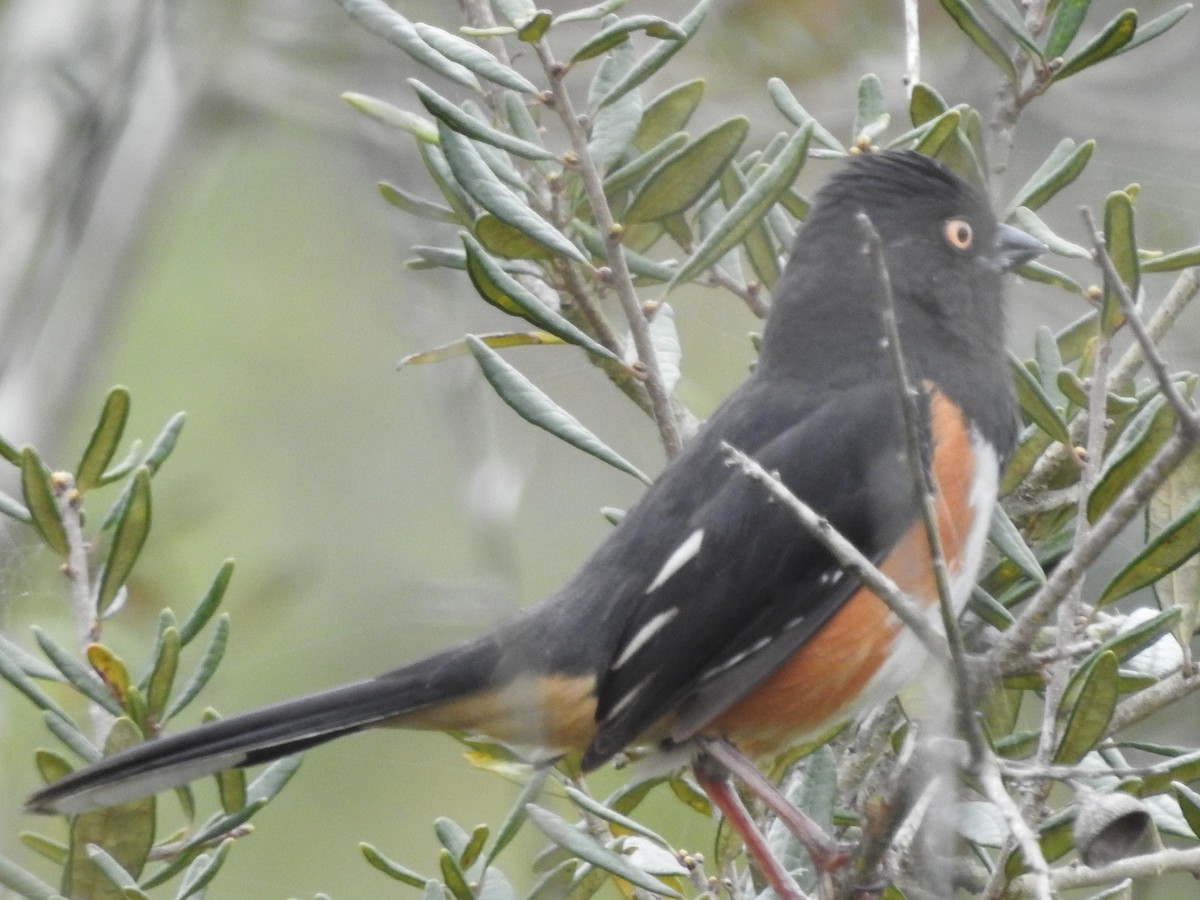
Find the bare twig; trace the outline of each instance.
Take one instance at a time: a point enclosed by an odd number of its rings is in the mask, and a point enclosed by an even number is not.
[[[894,582],[885,575],[848,540],[837,531],[830,522],[793,494],[779,478],[765,469],[754,459],[737,448],[723,442],[722,447],[732,463],[748,476],[763,485],[773,497],[789,509],[803,526],[819,541],[849,573],[858,579],[883,601],[896,616],[915,633],[929,652],[937,659],[944,662],[947,657],[944,639],[932,626],[920,608],[909,599]]]
[[[668,457],[675,457],[683,446],[650,334],[649,325],[635,291],[622,244],[622,230],[615,220],[608,204],[600,174],[591,157],[587,135],[563,81],[565,67],[556,61],[546,39],[542,38],[534,46],[551,86],[552,106],[563,123],[574,152],[574,167],[579,173],[605,247],[605,255],[611,274],[611,282],[629,325],[633,342],[644,371],[646,389],[660,437]]]
[[[1200,761],[1200,750],[1143,766],[1086,766],[1042,765],[1006,760],[999,761],[1003,775],[1014,780],[1031,781],[1040,780],[1069,781],[1107,776],[1148,778],[1167,775],[1179,767]]]
[[[971,682],[966,661],[966,653],[954,606],[947,565],[935,508],[935,488],[925,467],[921,444],[921,430],[917,391],[910,381],[900,339],[899,328],[889,276],[879,235],[865,213],[859,212],[856,219],[864,240],[879,292],[880,313],[893,370],[894,382],[904,430],[906,457],[913,485],[917,495],[934,574],[942,623],[949,649],[957,687],[956,693],[961,735],[971,743],[973,755],[982,751],[984,743],[978,729],[969,695]]]
[[[1005,787],[1000,775],[999,764],[995,756],[989,752],[985,758],[977,761],[975,775],[984,794],[1000,811],[1004,817],[1015,843],[1022,851],[1025,863],[1031,870],[1028,875],[1028,893],[1040,900],[1051,900],[1051,892],[1049,867],[1034,831],[1025,820],[1020,809]]]
[[[1189,873],[1200,876],[1200,847],[1185,850],[1167,849],[1123,859],[1096,870],[1079,864],[1053,870],[1050,874],[1051,889],[1059,893],[1067,890],[1105,885],[1126,879],[1157,877],[1170,873]],[[1014,896],[1021,896],[1023,891],[1028,891],[1032,872],[1015,880],[1012,885]]]
[[[1090,208],[1083,207],[1080,212],[1093,241],[1095,258],[1103,270],[1106,283],[1117,298],[1126,318],[1126,322],[1133,332],[1145,360],[1149,364],[1161,391],[1174,410],[1180,426],[1188,437],[1194,440],[1200,438],[1200,419],[1195,410],[1180,393],[1167,365],[1142,321],[1127,287],[1121,279],[1106,248],[1104,237],[1098,229]]]
[[[1157,344],[1167,333],[1200,290],[1200,269],[1193,267],[1181,272],[1163,300],[1145,324],[1145,332],[1153,344]],[[1114,366],[1110,380],[1115,385],[1120,385],[1132,379],[1144,362],[1143,345],[1136,341]]]
[[[915,0],[904,0],[905,46],[905,65],[904,84],[908,95],[911,99],[914,86],[920,81],[920,30],[919,3]]]
[[[1200,688],[1200,674],[1193,673],[1189,675],[1179,671],[1151,686],[1132,695],[1117,705],[1109,725],[1109,733],[1114,734],[1140,721],[1155,712],[1175,702]]]

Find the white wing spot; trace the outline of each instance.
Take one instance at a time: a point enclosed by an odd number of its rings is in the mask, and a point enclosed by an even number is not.
[[[647,677],[624,695],[609,711],[605,717],[604,722],[608,722],[614,719],[627,707],[633,702],[646,686],[651,678]]]
[[[631,659],[646,643],[680,612],[677,606],[656,615],[639,630],[625,646],[617,660],[611,666],[612,671],[618,669]]]
[[[699,553],[704,535],[703,529],[697,529],[688,536],[675,550],[667,560],[657,575],[646,590],[647,595],[660,587]]]

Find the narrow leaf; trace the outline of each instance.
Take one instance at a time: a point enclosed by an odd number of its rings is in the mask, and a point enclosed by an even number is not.
[[[1091,259],[1091,253],[1085,248],[1060,237],[1028,207],[1022,206],[1016,209],[1014,214],[1017,224],[1031,236],[1045,243],[1051,252],[1063,257],[1083,259]]]
[[[445,57],[463,66],[481,77],[500,85],[522,93],[537,94],[538,88],[513,68],[504,64],[479,45],[454,34],[418,21],[413,26],[419,37]]]
[[[1044,50],[1045,58],[1052,59],[1061,57],[1074,39],[1086,16],[1092,0],[1061,0],[1055,13],[1048,38]]]
[[[147,712],[153,721],[161,721],[163,712],[167,705],[177,672],[181,647],[179,632],[175,627],[168,627],[163,633],[146,691]]]
[[[1069,765],[1077,764],[1106,733],[1118,698],[1117,661],[1115,654],[1108,652],[1098,655],[1092,664],[1078,673],[1077,688],[1072,700],[1070,685],[1063,704],[1071,700],[1063,727],[1062,736],[1053,758],[1053,763]]]
[[[127,505],[118,520],[109,553],[102,572],[96,598],[97,614],[103,616],[128,578],[148,536],[151,522],[150,470],[143,466],[134,475]]]
[[[174,700],[162,715],[162,721],[170,720],[181,711],[196,697],[211,678],[224,655],[229,633],[229,617],[227,613],[219,617],[204,653],[193,674],[179,691]]]
[[[351,17],[369,32],[387,41],[401,50],[423,67],[432,70],[453,81],[477,91],[481,90],[479,83],[470,70],[448,58],[425,42],[410,21],[387,5],[383,0],[337,0]]]
[[[86,492],[98,483],[110,463],[123,434],[130,410],[130,394],[126,388],[118,386],[113,388],[108,395],[99,419],[76,470],[75,481],[76,488],[82,492]]]
[[[619,362],[619,357],[549,307],[502,268],[471,235],[463,233],[459,235],[467,253],[467,271],[476,290],[485,301],[511,315],[518,316],[571,344],[578,346],[596,355]]]
[[[613,810],[586,794],[572,787],[568,784],[563,786],[569,799],[582,811],[595,816],[626,831],[640,835],[660,846],[669,849],[671,845],[668,841],[645,826]]]
[[[631,140],[632,146],[643,153],[660,144],[685,127],[702,99],[705,87],[705,79],[697,78],[680,84],[668,89],[649,102],[645,107],[637,130]]]
[[[416,196],[388,182],[381,182],[377,184],[377,189],[383,198],[392,205],[412,215],[425,219],[441,222],[451,223],[457,221],[454,213],[449,208]]]
[[[88,698],[115,716],[124,715],[124,711],[102,680],[90,669],[78,660],[71,652],[48,633],[38,626],[34,626],[33,630],[35,638],[42,650],[68,682]]]
[[[1162,394],[1157,394],[1148,402],[1125,427],[1107,454],[1104,467],[1088,499],[1087,512],[1089,521],[1093,522],[1106,510],[1125,488],[1144,468],[1170,436],[1175,428],[1175,413]]]
[[[846,150],[837,138],[812,117],[794,96],[784,81],[778,78],[771,78],[768,82],[768,94],[781,113],[800,130],[811,124],[813,139],[833,151],[844,154]]]
[[[441,148],[460,185],[484,208],[500,219],[561,255],[585,264],[586,259],[580,250],[556,228],[536,214],[525,202],[499,180],[487,165],[469,139],[452,130],[443,122],[439,121],[438,126]]]
[[[6,494],[0,492],[0,513],[9,517],[23,524],[32,524],[33,520],[32,515],[28,509],[20,503]]]
[[[1001,25],[1019,45],[1036,59],[1042,59],[1042,50],[1035,42],[1017,8],[1008,0],[981,0],[985,8],[999,21]]]
[[[651,479],[610,448],[568,413],[554,402],[481,340],[470,334],[466,338],[468,347],[478,363],[485,377],[500,397],[523,418],[571,445],[648,484]]]
[[[1107,252],[1121,281],[1127,288],[1130,296],[1136,303],[1140,285],[1140,271],[1135,233],[1133,199],[1130,193],[1125,191],[1117,191],[1109,194],[1105,204],[1104,235]],[[1125,314],[1118,300],[1114,286],[1106,278],[1101,309],[1101,326],[1104,334],[1111,335],[1125,322]]]
[[[1045,583],[1046,576],[1036,556],[1025,542],[1020,533],[1000,504],[995,504],[988,538],[998,550],[1022,572],[1039,583]]]
[[[70,550],[68,540],[59,512],[50,476],[36,451],[30,447],[25,447],[21,455],[21,480],[25,505],[32,516],[34,525],[44,542],[58,555],[66,557]]]
[[[1172,271],[1195,266],[1200,266],[1200,246],[1161,255],[1142,261],[1139,267],[1143,273],[1152,273]]]
[[[615,84],[597,105],[602,106],[609,105],[640,85],[661,68],[694,36],[712,4],[714,0],[699,0],[690,12],[677,24],[683,38],[659,43],[630,68],[629,72]]]
[[[502,349],[521,346],[564,346],[562,339],[543,331],[533,332],[510,332],[475,335],[477,339],[493,349]],[[430,364],[470,353],[466,339],[463,338],[429,350],[411,354],[398,361],[397,368],[411,365]]]
[[[1138,26],[1133,37],[1117,51],[1117,55],[1122,54],[1155,38],[1169,30],[1191,11],[1193,4],[1189,2],[1180,5],[1148,22]]]
[[[1036,424],[1055,440],[1069,446],[1071,442],[1069,430],[1059,411],[1055,409],[1039,382],[1022,362],[1010,353],[1009,358],[1010,370],[1014,376],[1018,402],[1023,412]]]
[[[971,6],[964,0],[940,0],[942,6],[949,14],[956,24],[968,37],[1000,70],[1003,75],[1012,83],[1017,81],[1016,71],[1010,58],[999,41],[984,24]]]
[[[1178,517],[1151,539],[1108,585],[1097,602],[1097,606],[1108,604],[1138,589],[1153,583],[1173,571],[1200,551],[1200,498],[1196,498]]]
[[[512,135],[494,128],[445,99],[417,79],[409,79],[408,82],[427,111],[458,133],[498,148],[519,157],[530,160],[556,160],[557,155],[538,144],[530,143]]]
[[[606,175],[603,184],[606,195],[611,197],[615,193],[630,187],[639,181],[667,157],[677,152],[689,142],[689,136],[684,132],[675,132],[643,153],[623,164]]]
[[[594,110],[589,129],[588,153],[594,165],[602,172],[609,171],[631,152],[630,143],[640,123],[642,112],[642,99],[639,91],[631,91],[612,103],[601,106],[597,103],[617,81],[627,72],[635,60],[632,45],[625,43],[613,48],[605,57],[589,86],[588,109]]]
[[[856,113],[853,126],[853,134],[856,141],[861,137],[867,136],[868,130],[887,113],[883,94],[882,83],[876,74],[868,73],[861,78],[858,87]]]
[[[140,465],[146,467],[151,475],[155,474],[173,451],[186,420],[185,414],[180,412],[170,418],[147,452]],[[133,479],[125,485],[120,494],[107,511],[101,523],[101,529],[106,530],[113,525],[119,516],[123,514],[134,484]]]
[[[688,281],[719,259],[730,249],[738,244],[747,233],[794,182],[807,157],[808,148],[813,131],[810,125],[793,134],[779,155],[696,248],[676,273],[668,288]]]
[[[0,648],[0,676],[6,680],[36,706],[50,714],[66,722],[70,721],[63,710]]]
[[[627,42],[630,34],[636,31],[642,31],[653,37],[666,40],[678,41],[687,39],[688,34],[679,27],[668,21],[659,17],[650,15],[634,15],[617,21],[602,30],[588,40],[575,51],[570,60],[571,65],[599,56],[621,43]]]
[[[202,854],[196,858],[185,874],[175,900],[186,900],[190,897],[200,895],[218,874],[234,843],[235,838],[228,838],[220,842],[213,854]]]
[[[624,217],[627,223],[657,221],[686,210],[714,183],[742,145],[749,128],[749,119],[739,116],[727,120],[701,135],[667,158],[654,169],[631,200]]]
[[[1137,28],[1137,14],[1135,10],[1127,9],[1110,21],[1098,35],[1090,41],[1076,54],[1064,63],[1054,76],[1055,80],[1062,80],[1115,54],[1131,41]]]
[[[599,869],[624,879],[632,884],[661,896],[676,897],[680,895],[640,869],[621,856],[595,842],[592,838],[553,813],[531,803],[528,808],[529,816],[534,825],[554,843]]]
[[[221,566],[197,606],[179,628],[181,646],[186,646],[197,636],[220,606],[233,574],[235,564],[232,559],[227,559]]]
[[[1024,206],[1034,211],[1077,178],[1085,167],[1095,148],[1095,140],[1089,140],[1077,145],[1070,138],[1064,138],[1025,184],[1018,190],[1006,209],[1003,218],[1007,218],[1017,207]]]
[[[429,120],[371,96],[353,92],[344,92],[340,98],[359,111],[386,126],[400,130],[412,135],[420,141],[429,144],[436,144],[438,140],[436,126]]]
[[[15,892],[18,896],[32,900],[65,900],[62,896],[55,890],[30,873],[4,858],[0,856],[0,884]]]
[[[386,857],[375,847],[368,843],[358,843],[359,850],[370,865],[379,871],[400,882],[416,888],[424,888],[429,879]]]

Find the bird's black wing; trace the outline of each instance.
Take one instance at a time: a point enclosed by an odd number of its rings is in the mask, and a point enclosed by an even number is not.
[[[670,523],[676,533],[657,539],[661,563],[639,587],[640,596],[615,605],[629,617],[604,672],[598,673],[597,736],[585,755],[585,766],[598,765],[670,713],[685,711],[689,731],[695,731],[751,691],[801,647],[860,586],[790,511],[770,498],[764,487],[741,473],[730,472],[709,500],[698,503],[682,528],[679,520]],[[881,560],[918,518],[917,504],[905,461],[894,387],[886,382],[836,393],[751,454],[769,471],[776,472],[791,491],[825,517],[869,559]],[[720,433],[704,437],[720,443]]]

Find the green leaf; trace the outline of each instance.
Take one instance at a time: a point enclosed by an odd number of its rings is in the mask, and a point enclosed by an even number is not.
[[[778,78],[771,78],[768,82],[768,94],[781,113],[800,130],[811,124],[813,140],[838,153],[846,153],[845,149],[837,138],[812,117],[794,96],[784,81]]]
[[[544,245],[489,213],[483,213],[471,224],[471,232],[488,251],[507,260],[550,260],[556,258],[556,254]],[[464,255],[461,268],[466,269],[466,259]]]
[[[1087,513],[1090,522],[1094,522],[1115,500],[1124,489],[1145,467],[1174,431],[1176,419],[1174,412],[1163,395],[1159,394],[1149,400],[1125,427],[1107,454],[1104,467],[1088,498]]]
[[[187,646],[202,630],[219,607],[224,597],[234,570],[234,560],[228,558],[222,564],[197,606],[179,628],[181,646]]]
[[[1052,59],[1061,57],[1074,39],[1086,16],[1092,0],[1061,0],[1056,10],[1044,50],[1045,58]]]
[[[1116,655],[1110,651],[1098,655],[1091,664],[1075,673],[1063,701],[1066,712],[1060,741],[1053,758],[1055,764],[1072,765],[1078,763],[1105,735],[1119,696]]]
[[[513,333],[509,332],[501,333],[474,335],[476,339],[494,349],[501,349],[522,346],[564,345],[562,339],[543,331]],[[397,367],[440,362],[470,352],[467,340],[463,338],[429,350],[407,355],[398,362]]]
[[[48,784],[58,780],[71,773],[74,769],[64,756],[56,752],[39,747],[35,752],[35,764],[44,782]],[[65,846],[63,856],[65,860]]]
[[[599,869],[624,879],[632,884],[661,896],[680,897],[678,893],[636,867],[625,858],[602,846],[590,837],[553,813],[531,803],[527,809],[531,821],[551,841]]]
[[[1183,816],[1188,826],[1196,836],[1200,837],[1200,795],[1185,784],[1174,780],[1171,785]]]
[[[387,41],[404,52],[420,65],[473,90],[480,91],[482,87],[470,70],[448,58],[425,42],[410,21],[387,5],[383,0],[337,0],[344,10],[367,31]]]
[[[1150,540],[1107,586],[1097,601],[1097,606],[1103,606],[1157,581],[1189,560],[1200,550],[1200,497],[1198,497],[1172,521]]]
[[[28,900],[66,900],[59,893],[30,873],[4,858],[0,856],[0,884],[12,890],[19,896]]]
[[[988,538],[1002,555],[1014,564],[1023,573],[1039,583],[1045,583],[1046,576],[1036,556],[1025,542],[1020,533],[1000,504],[995,504]]]
[[[780,274],[779,261],[779,251],[764,220],[758,220],[747,233],[743,241],[743,248],[759,282],[769,290],[773,288]],[[749,184],[735,165],[727,168],[721,178],[722,198],[727,208],[731,208],[745,193]],[[766,166],[756,166],[758,176],[765,170]]]
[[[75,485],[79,491],[86,492],[98,483],[110,463],[123,434],[130,410],[130,394],[126,388],[118,386],[113,388],[107,396],[101,415],[76,470]]]
[[[941,115],[948,110],[949,106],[946,102],[934,88],[922,82],[917,82],[912,87],[909,109],[911,121],[914,127],[923,125]]]
[[[476,895],[461,869],[457,864],[451,851],[444,849],[439,852],[439,862],[443,882],[454,900],[477,900]]]
[[[705,237],[675,274],[668,288],[687,282],[719,259],[742,239],[792,185],[806,160],[808,148],[813,131],[810,124],[794,134],[779,155]]]
[[[684,132],[675,132],[648,150],[608,173],[604,180],[603,184],[606,195],[610,196],[635,184],[667,157],[677,152],[689,142],[689,136]]]
[[[476,359],[485,377],[500,397],[523,418],[571,445],[648,484],[651,479],[601,441],[572,416],[556,404],[519,372],[505,361],[482,340],[473,335],[467,335],[466,340],[469,350]]]
[[[215,773],[214,778],[217,784],[218,794],[223,812],[228,815],[235,814],[247,807],[248,795],[245,771],[241,769],[234,769]]]
[[[670,849],[671,845],[667,840],[643,825],[624,815],[609,808],[602,803],[567,784],[564,789],[568,797],[585,815],[589,814],[617,826],[618,828],[644,837],[662,847]]]
[[[370,865],[391,878],[413,887],[424,888],[429,879],[402,865],[393,861],[385,856],[375,847],[368,843],[359,843],[358,848]]]
[[[16,466],[20,466],[20,451],[6,439],[0,436],[0,457],[6,460]]]
[[[438,147],[418,141],[417,148],[430,176],[453,212],[455,220],[465,225],[470,223],[476,218],[477,210],[475,203],[459,183],[447,162],[445,155]]]
[[[714,0],[699,0],[690,12],[677,24],[683,38],[659,43],[630,68],[627,74],[611,87],[597,106],[609,105],[640,85],[661,68],[694,36],[712,4]]]
[[[1077,145],[1070,138],[1064,138],[1030,178],[1016,193],[1008,205],[1002,219],[1010,216],[1017,207],[1024,206],[1036,210],[1080,175],[1090,159],[1095,147],[1095,140],[1089,140]]]
[[[654,169],[631,200],[624,217],[626,223],[657,221],[689,209],[718,178],[742,145],[749,128],[749,119],[739,116],[728,120],[701,135],[667,158]]]
[[[632,46],[626,43],[613,49],[604,59],[589,87],[589,109],[594,109],[589,129],[588,153],[594,165],[602,172],[608,171],[618,164],[630,151],[630,143],[639,126],[642,113],[642,103],[639,91],[631,91],[615,102],[602,106],[595,105],[605,94],[610,86],[622,77],[634,61]]]
[[[28,509],[16,500],[4,493],[0,492],[0,513],[9,517],[23,524],[32,524],[33,520],[32,515]]]
[[[450,223],[457,221],[453,211],[443,205],[416,196],[388,182],[379,182],[376,187],[381,196],[389,203],[399,209],[417,217],[434,221]]]
[[[1138,26],[1132,39],[1117,51],[1117,55],[1127,52],[1155,38],[1169,30],[1191,11],[1193,4],[1189,2],[1180,5],[1148,22]]]
[[[445,99],[419,80],[409,78],[408,82],[427,111],[459,134],[482,142],[524,159],[533,160],[556,160],[557,155],[538,144],[534,144],[494,128]]]
[[[1062,289],[1078,296],[1085,294],[1083,286],[1065,274],[1035,261],[1024,263],[1017,271],[1019,275],[1027,280],[1045,284]]]
[[[199,895],[212,882],[224,863],[234,843],[235,838],[228,838],[220,842],[213,854],[200,854],[189,868],[183,879],[175,900],[180,900]]]
[[[1042,59],[1042,50],[1035,42],[1017,8],[1008,0],[981,0],[984,7],[998,20],[1001,25],[1019,45],[1036,59]]]
[[[514,26],[521,27],[536,15],[538,11],[533,0],[495,0],[494,6],[508,22]]]
[[[162,715],[162,721],[168,721],[180,712],[196,697],[211,678],[224,655],[230,626],[227,612],[218,618],[207,646],[201,659],[192,675],[179,691],[174,700]]]
[[[511,842],[528,818],[526,806],[534,801],[541,792],[551,771],[549,767],[534,767],[530,777],[522,788],[514,804],[497,830],[496,838],[492,846],[485,856],[485,866],[489,866],[496,858]]]
[[[1066,445],[1071,446],[1070,433],[1060,412],[1055,408],[1038,380],[1021,361],[1009,353],[1009,366],[1014,378],[1018,402],[1022,411],[1037,425],[1055,440]]]
[[[569,60],[571,65],[599,56],[620,44],[628,42],[629,35],[636,31],[642,31],[655,38],[677,41],[686,39],[688,35],[681,28],[662,18],[650,15],[637,15],[619,20],[604,28],[578,48]]]
[[[971,6],[964,0],[941,0],[941,4],[957,25],[968,37],[999,69],[1009,82],[1016,83],[1017,74],[1012,62],[1000,42],[984,24]]]
[[[1107,252],[1122,283],[1127,287],[1130,297],[1136,302],[1140,285],[1140,271],[1134,225],[1133,197],[1127,191],[1117,191],[1109,194],[1105,204],[1104,235]],[[1104,333],[1111,336],[1125,322],[1125,313],[1117,297],[1116,290],[1105,277],[1104,294],[1101,309],[1101,328]]]
[[[1161,255],[1142,260],[1140,264],[1140,271],[1145,274],[1172,271],[1195,266],[1200,266],[1200,246]]]
[[[514,69],[503,63],[479,45],[454,34],[418,21],[413,26],[417,34],[438,53],[470,70],[477,75],[492,82],[519,92],[536,95],[540,92],[536,86]]]
[[[1200,559],[1193,557],[1155,583],[1154,588],[1160,607],[1181,613],[1175,635],[1182,646],[1188,646],[1200,623]],[[1146,510],[1147,535],[1152,535],[1160,532],[1176,519],[1192,498],[1200,496],[1200,451],[1193,450],[1152,496]]]
[[[555,25],[560,25],[572,22],[597,20],[615,12],[627,4],[629,0],[605,0],[592,6],[570,11],[555,18]]]
[[[855,143],[864,138],[870,140],[881,130],[877,124],[887,116],[881,81],[876,74],[868,73],[861,78],[858,87],[856,112],[853,128],[853,135]]]
[[[134,885],[146,862],[154,838],[156,802],[152,796],[114,806],[82,813],[72,818],[70,828],[70,858],[63,874],[62,892],[67,896],[97,898],[118,897],[123,895],[112,890],[113,881],[128,877]],[[142,743],[142,734],[130,719],[122,717],[115,720],[105,743],[105,756]],[[94,843],[112,862],[111,866],[103,857],[94,860],[88,849]]]
[[[60,706],[33,681],[7,653],[0,649],[0,676],[6,680],[15,688],[39,708],[66,722],[70,721]]]
[[[35,638],[42,650],[66,680],[86,697],[115,716],[124,715],[124,710],[95,672],[84,665],[65,647],[52,636],[35,624],[33,631]]]
[[[427,119],[397,107],[387,102],[371,96],[353,92],[344,92],[340,98],[353,107],[381,124],[409,133],[423,143],[436,144],[438,140],[436,126]]]
[[[181,645],[178,628],[169,627],[164,630],[146,692],[146,700],[148,713],[153,721],[161,721],[163,711],[166,707],[178,668]]]
[[[706,81],[702,78],[697,78],[680,84],[668,89],[656,97],[645,106],[638,128],[630,142],[635,149],[644,153],[657,146],[685,127],[703,97]]]
[[[76,727],[62,712],[45,711],[43,715],[43,722],[49,731],[79,758],[88,764],[93,763],[102,758],[101,751],[84,735]],[[0,657],[1,665],[4,657]]]
[[[1066,78],[1117,53],[1133,39],[1137,26],[1137,11],[1128,9],[1119,14],[1105,26],[1103,30],[1053,74],[1056,81]]]
[[[147,468],[150,474],[154,475],[173,451],[186,420],[185,414],[180,412],[170,418],[141,461],[141,465]],[[125,485],[120,494],[107,511],[101,524],[101,529],[106,530],[123,514],[135,483],[131,481]]]
[[[25,447],[21,455],[21,480],[25,505],[32,517],[35,528],[46,544],[57,554],[65,558],[70,552],[68,540],[59,512],[51,477],[34,448]]]
[[[520,40],[531,44],[538,43],[549,29],[552,23],[552,15],[547,10],[538,10],[529,20],[517,26],[517,35]]]
[[[1097,649],[1096,653],[1109,652],[1115,653],[1118,663],[1123,663],[1142,652],[1166,636],[1180,622],[1180,610],[1176,608],[1162,611],[1140,621],[1130,617],[1127,621],[1137,621],[1132,627],[1124,627],[1118,634],[1107,640]]]
[[[151,524],[150,470],[143,466],[134,475],[128,501],[118,520],[109,553],[102,572],[96,598],[96,615],[103,616],[127,580],[148,536]]]
[[[1014,214],[1017,224],[1031,236],[1045,243],[1051,252],[1063,257],[1083,259],[1091,259],[1092,254],[1085,248],[1060,237],[1028,207],[1022,206],[1016,209]]]
[[[470,140],[449,128],[444,122],[439,121],[438,126],[441,148],[451,169],[461,186],[484,208],[503,221],[559,254],[582,263],[587,262],[581,251],[555,227],[540,217],[519,197],[501,182],[484,161]]]
[[[950,138],[957,133],[962,114],[956,109],[952,109],[937,118],[930,126],[914,148],[919,152],[936,158],[939,152]]]
[[[485,301],[511,315],[517,316],[570,343],[599,356],[618,362],[620,358],[545,304],[540,299],[504,270],[470,234],[462,233],[460,237],[466,250],[468,274],[477,291]]]

